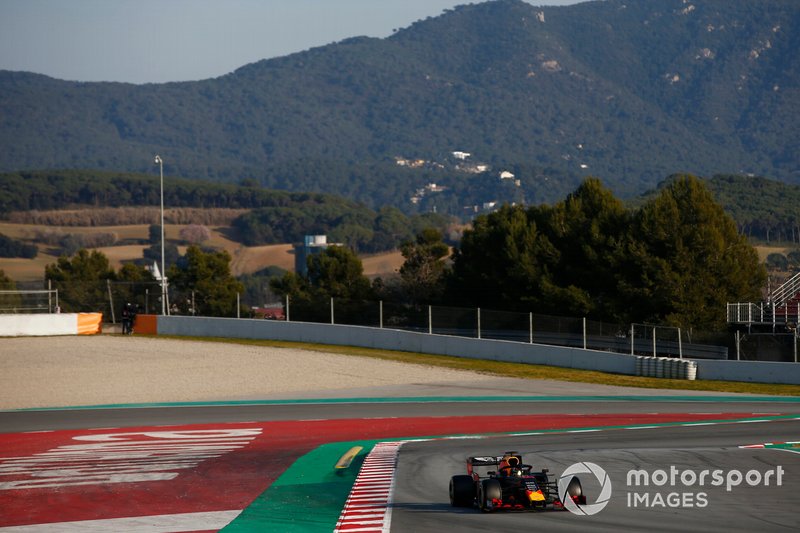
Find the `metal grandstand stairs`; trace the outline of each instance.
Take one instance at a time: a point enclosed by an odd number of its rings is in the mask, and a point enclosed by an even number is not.
[[[728,303],[728,322],[734,324],[769,324],[774,328],[779,325],[795,327],[800,319],[800,272],[798,272],[770,294],[766,302],[760,303]]]
[[[771,304],[775,307],[776,311],[781,308],[790,310],[794,307],[795,317],[797,312],[797,304],[800,303],[800,271],[774,291],[771,296]]]
[[[797,273],[771,293],[765,302],[757,303],[727,303],[728,323],[735,327],[736,359],[747,359],[765,361],[773,361],[798,362],[799,333],[798,326],[800,322],[800,273]]]

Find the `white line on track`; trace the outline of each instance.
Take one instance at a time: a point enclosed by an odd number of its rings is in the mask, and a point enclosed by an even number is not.
[[[241,513],[240,509],[227,511],[204,512],[108,519],[92,520],[20,526],[0,527],[0,533],[104,533],[112,531],[116,533],[175,533],[191,531],[216,530],[223,528]]]

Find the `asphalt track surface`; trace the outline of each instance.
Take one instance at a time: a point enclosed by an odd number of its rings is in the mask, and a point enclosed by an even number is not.
[[[392,510],[392,531],[439,532],[447,529],[462,532],[528,530],[557,531],[797,531],[800,526],[800,454],[776,449],[743,449],[738,446],[759,442],[783,442],[797,438],[800,421],[656,428],[493,438],[478,440],[449,440],[405,444],[401,450]],[[452,508],[448,501],[448,483],[450,476],[463,471],[465,456],[497,455],[507,450],[519,451],[536,468],[548,467],[554,473],[559,473],[575,462],[590,461],[602,467],[612,481],[613,494],[606,508],[594,516],[578,516],[566,511],[523,512],[505,511],[482,513],[476,509]],[[683,485],[678,475],[677,487],[627,486],[627,474],[630,469],[668,470],[674,465],[680,472],[691,470],[697,473],[709,469],[765,472],[780,465],[784,470],[782,486],[757,486],[737,486],[728,492],[725,487]],[[600,485],[593,475],[580,477],[589,501],[598,496]],[[654,506],[632,505],[634,494],[647,494]],[[680,501],[681,508],[657,504],[657,492],[666,500]]]
[[[566,399],[559,397],[528,397],[523,401],[493,398],[488,396],[472,399],[468,397],[442,398],[437,401],[411,398],[382,399],[378,397],[362,399],[336,399],[334,403],[310,401],[298,403],[290,402],[214,403],[174,406],[156,406],[0,411],[0,432],[12,432],[79,429],[94,427],[130,427],[146,425],[178,425],[231,422],[392,417],[431,417],[553,414],[585,415],[589,414],[700,413],[800,414],[800,401],[775,401],[772,397],[740,396],[699,397],[693,396],[680,397],[679,391],[672,396],[577,396]]]
[[[591,423],[580,419],[585,415],[607,415],[608,425],[640,425],[643,418],[652,414],[692,414],[710,416],[738,413],[747,418],[792,415],[792,419],[755,423],[677,426],[668,424],[638,429],[612,429],[582,433],[557,431],[538,434],[404,443],[399,452],[392,505],[391,531],[446,531],[529,530],[570,531],[581,529],[592,531],[644,530],[661,531],[755,531],[800,530],[800,455],[788,449],[739,448],[746,445],[800,440],[800,400],[740,395],[637,389],[545,381],[503,379],[479,381],[465,375],[462,382],[401,384],[387,387],[365,381],[363,387],[334,391],[314,389],[256,401],[241,401],[0,411],[0,433],[47,432],[101,428],[126,428],[248,422],[350,420],[370,425],[369,419],[426,419],[434,429],[440,419],[449,421],[457,417],[496,417],[500,415],[535,415],[567,422],[560,427],[584,428]],[[594,462],[608,472],[614,491],[608,506],[595,516],[577,516],[565,511],[533,513],[512,512],[483,514],[476,510],[449,507],[448,484],[451,475],[464,472],[464,459],[471,455],[496,455],[508,450],[518,450],[537,468],[548,467],[554,474],[577,462]],[[729,492],[723,487],[677,487],[677,492],[696,498],[698,492],[708,493],[705,507],[628,506],[628,497],[632,493],[668,496],[672,489],[637,490],[626,486],[626,474],[631,468],[668,469],[673,466],[682,470],[764,471],[780,466],[785,470],[782,486],[736,487]],[[599,482],[581,477],[589,500],[599,494]],[[26,372],[14,379],[31,379]],[[314,423],[299,424],[307,431]],[[487,432],[476,425],[474,433]],[[442,435],[436,431],[422,435]]]
[[[551,433],[406,443],[400,450],[392,508],[391,531],[476,531],[545,528],[550,531],[618,531],[623,530],[680,531],[760,531],[797,530],[800,526],[800,454],[788,450],[739,448],[744,445],[800,441],[800,420],[792,419],[759,423],[652,427],[639,429],[614,429],[582,433]],[[6,432],[202,423],[405,417],[437,417],[511,415],[557,415],[680,413],[750,413],[762,415],[800,414],[800,401],[735,396],[671,398],[654,396],[546,398],[494,401],[488,398],[441,398],[434,402],[415,399],[337,399],[332,403],[310,401],[306,403],[264,402],[245,404],[150,406],[119,408],[14,411],[0,412],[0,430]],[[558,474],[575,462],[590,461],[604,468],[614,483],[614,493],[607,507],[596,516],[577,516],[565,511],[482,513],[474,509],[451,508],[448,499],[448,483],[451,475],[464,472],[464,458],[473,455],[496,455],[508,450],[520,451],[537,469],[545,467]],[[782,486],[736,486],[729,492],[723,487],[626,487],[626,473],[632,469],[668,469],[673,465],[680,471],[712,469],[764,472],[781,466],[784,470]],[[667,498],[676,491],[682,499],[682,506],[631,504],[629,492]],[[581,478],[590,501],[599,493],[599,481]],[[701,491],[708,504],[699,507],[697,497]]]

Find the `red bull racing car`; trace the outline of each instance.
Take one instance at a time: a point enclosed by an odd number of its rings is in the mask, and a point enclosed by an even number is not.
[[[559,495],[558,482],[547,470],[533,471],[531,465],[524,464],[521,455],[510,450],[501,456],[479,457],[468,457],[466,463],[467,474],[452,476],[449,488],[451,506],[466,507],[476,506],[482,511],[487,512],[504,509],[513,510],[530,510],[563,509],[562,499]],[[569,481],[563,498],[569,497],[577,504],[586,504],[580,481],[576,476]]]

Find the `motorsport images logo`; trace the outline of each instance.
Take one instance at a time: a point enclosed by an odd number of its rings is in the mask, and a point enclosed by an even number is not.
[[[751,487],[762,486],[782,486],[785,469],[781,466],[762,472],[758,470],[743,472],[739,470],[705,469],[698,471],[688,469],[680,470],[673,465],[666,469],[659,469],[651,472],[641,469],[628,470],[627,475],[627,507],[632,508],[703,508],[709,506],[708,493],[703,490],[698,491],[696,487],[723,487],[728,494],[736,487],[745,484]],[[569,466],[558,479],[558,495],[565,509],[576,515],[589,516],[594,515],[602,511],[610,501],[612,490],[610,478],[603,468],[591,462],[581,462]],[[577,503],[570,495],[570,485],[576,477],[582,474],[593,474],[601,486],[597,500],[593,503]],[[690,490],[678,492],[675,488],[681,485]],[[671,490],[666,496],[658,490]],[[652,487],[655,492],[647,492]]]
[[[590,516],[601,512],[607,505],[611,497],[612,491],[612,487],[610,479],[605,470],[596,464],[589,462],[581,462],[569,466],[562,474],[558,481],[558,491],[559,497],[565,508],[572,513],[578,515]],[[582,504],[576,503],[568,493],[570,484],[574,477],[580,474],[593,474],[601,485],[601,490],[595,503],[589,504],[590,503]]]

